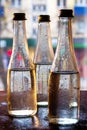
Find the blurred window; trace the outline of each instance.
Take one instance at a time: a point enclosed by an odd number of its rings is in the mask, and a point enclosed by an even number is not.
[[[37,32],[35,28],[33,28],[33,32],[32,32],[35,37],[37,34]]]
[[[82,1],[84,0],[80,0],[80,3],[84,2]]]
[[[44,4],[36,4],[34,5],[33,6],[33,11],[45,11],[46,9],[46,5]]]
[[[33,22],[37,22],[37,16],[35,16],[37,15],[33,16]]]
[[[8,45],[6,45],[6,41],[4,40],[0,40],[0,48],[4,48]]]
[[[66,1],[64,0],[64,6],[66,6]]]
[[[11,5],[14,7],[19,7],[21,4],[21,0],[11,0]]]
[[[75,4],[77,4],[77,0],[75,0]]]
[[[2,5],[1,2],[3,0],[0,0],[0,5]]]
[[[0,0],[0,6],[3,6],[5,4],[5,0]]]
[[[60,3],[60,0],[57,0],[57,4],[59,7]]]
[[[57,5],[59,6],[64,5],[62,6],[66,6],[66,0],[57,0]]]

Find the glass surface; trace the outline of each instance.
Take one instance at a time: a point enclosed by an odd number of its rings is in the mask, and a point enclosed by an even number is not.
[[[27,41],[26,37],[25,20],[22,18],[22,20],[16,19],[16,15],[18,15],[19,14],[14,14],[16,20],[13,21],[14,25],[14,31],[13,44],[12,53],[9,64],[7,74],[7,94],[8,104],[8,113],[12,116],[23,117],[30,116],[35,114],[37,110],[36,90],[36,82],[35,71],[35,67],[31,58],[30,57],[31,55],[29,53]],[[21,16],[22,17],[22,14],[20,14]]]
[[[79,110],[78,112],[79,106],[78,102],[79,103],[78,99],[79,95],[78,90],[80,89],[76,86],[78,86],[79,73],[77,72],[72,72],[74,71],[68,72],[65,71],[63,72],[59,71],[61,72],[52,72],[50,73],[49,84],[49,119],[50,123],[52,123],[57,124],[55,123],[62,124],[74,124],[78,122],[79,114]]]
[[[44,106],[48,105],[48,79],[51,66],[54,56],[54,54],[52,46],[51,38],[50,23],[49,24],[50,19],[49,21],[45,21],[44,23],[44,21],[38,22],[38,35],[37,44],[34,57],[34,63],[36,67],[36,72],[37,88],[37,104],[40,106]],[[47,16],[49,19],[49,16],[47,15],[43,16],[41,16],[39,17],[46,20],[47,19],[43,17]]]
[[[12,7],[12,1],[8,0],[9,1],[3,0],[1,0],[0,5],[0,62],[1,60],[0,67],[0,91],[7,90],[7,88],[6,77],[8,65],[12,50],[12,41],[13,31],[12,16],[14,12],[23,12],[25,9],[25,12],[27,15],[29,19],[29,20],[27,23],[27,33],[28,39],[29,49],[32,49],[31,53],[34,53],[36,45],[36,41],[35,44],[31,43],[31,38],[35,40],[37,40],[37,30],[38,32],[37,25],[38,24],[37,19],[38,15],[42,13],[45,14],[50,14],[51,18],[51,29],[52,39],[56,39],[57,37],[57,30],[56,32],[57,26],[57,20],[58,16],[57,14],[59,9],[64,8],[72,8],[74,12],[74,16],[75,16],[72,24],[73,26],[72,30],[73,34],[74,48],[75,48],[76,56],[77,58],[80,71],[81,79],[81,90],[87,90],[87,70],[87,56],[86,58],[87,52],[87,11],[87,4],[86,0],[71,0],[61,1],[63,0],[52,1],[50,4],[50,1],[46,2],[46,0],[40,1],[27,1],[17,0],[14,4]],[[55,51],[56,46],[56,42],[53,40],[52,44]],[[33,35],[33,29],[35,33]],[[33,19],[33,18],[35,18],[34,22]],[[32,58],[33,60],[33,55]],[[82,57],[81,55],[82,53]]]
[[[74,50],[73,45],[72,39],[72,14],[71,11],[73,10],[61,10],[61,16],[60,14],[58,24],[59,22],[58,31],[58,42],[57,47],[52,65],[50,72],[49,79],[49,95],[48,99],[49,117],[49,121],[50,123],[64,125],[64,124],[69,125],[77,123],[79,119],[79,115],[80,99],[80,76],[78,68]],[[66,12],[70,14],[71,14],[70,18],[69,16],[68,18],[68,14],[65,17]]]
[[[37,70],[36,76],[37,78],[37,87],[38,85],[37,90],[37,95],[38,103],[36,103],[40,106],[47,106],[48,104],[48,79],[51,66],[51,64],[43,65],[45,64],[36,64]]]

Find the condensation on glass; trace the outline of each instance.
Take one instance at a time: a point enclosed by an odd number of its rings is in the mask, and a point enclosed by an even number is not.
[[[53,51],[51,38],[50,23],[49,24],[50,20],[50,16],[48,15],[40,15],[38,18],[38,36],[36,50],[35,49],[34,63],[36,66],[36,70],[37,86],[37,104],[40,106],[47,106],[48,104],[48,79],[51,66],[54,56],[54,52]]]
[[[7,77],[7,84],[8,102],[8,112],[11,116],[22,117],[31,116],[35,114],[37,110],[36,90],[36,80],[35,71],[35,67],[31,59],[30,60],[30,55],[29,53],[27,40],[26,36],[25,21],[26,20],[25,15],[24,13],[14,13],[13,23],[14,27],[13,47],[12,52],[11,58],[9,63]]]
[[[58,24],[59,24],[58,29],[58,43],[55,54],[51,69],[49,79],[49,96],[48,100],[49,106],[48,104],[49,112],[49,122],[54,124],[69,125],[77,123],[79,119],[79,115],[80,97],[80,77],[78,68],[74,51],[72,39],[72,32],[71,21],[73,16],[72,11],[73,10],[64,9],[62,10],[60,10],[60,14]]]

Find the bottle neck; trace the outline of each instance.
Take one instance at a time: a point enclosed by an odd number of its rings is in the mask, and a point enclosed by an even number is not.
[[[43,42],[44,46],[45,48],[45,44],[49,43],[48,44],[50,43],[48,42],[50,37],[51,37],[50,30],[50,26],[49,22],[41,22],[40,24],[39,22],[38,29],[38,38],[39,42],[38,40],[39,44],[42,44]],[[45,36],[45,41],[44,39]],[[47,41],[47,42],[46,43],[46,41]]]
[[[53,59],[54,55],[53,48],[52,47],[51,34],[50,27],[50,23],[48,22],[40,22],[38,25],[38,32],[37,45],[35,53],[34,62],[34,63],[38,64],[36,63],[41,64],[52,64]]]
[[[29,68],[29,66],[32,70],[34,67],[34,66],[32,62],[32,59],[31,59],[28,46],[26,34],[25,24],[25,20],[22,20],[18,21],[20,20],[16,21],[16,19],[13,24],[14,26],[14,32],[13,43],[12,54],[9,66],[10,69],[10,67],[15,68]]]
[[[79,71],[76,69],[78,69],[77,65],[76,58],[74,50],[74,48],[72,40],[72,29],[71,22],[71,18],[60,17],[59,22],[58,26],[59,24],[58,30],[59,28],[58,33],[58,43],[54,59],[52,66],[51,71]]]
[[[66,43],[67,45],[68,42],[65,41],[68,41],[69,41],[70,45],[72,42],[72,25],[71,27],[72,24],[71,23],[72,19],[67,17],[68,18],[64,18],[60,17],[59,24],[59,30],[60,36],[64,39],[63,42],[64,44],[64,40]],[[61,29],[62,29],[62,30],[61,31]]]
[[[67,17],[68,18],[63,17],[65,18],[60,17],[59,23],[58,38],[58,44],[59,44],[57,48],[58,50],[56,51],[60,51],[60,57],[63,57],[63,55],[67,56],[65,55],[71,55],[73,57],[74,52],[74,48],[72,38],[72,28],[71,24],[72,26],[71,20],[72,22],[72,19]]]
[[[15,21],[13,22],[14,28],[14,32],[13,45],[14,47],[14,45],[19,46],[20,44],[20,46],[25,43],[26,39],[26,33],[25,24],[25,20],[21,20],[19,21]]]

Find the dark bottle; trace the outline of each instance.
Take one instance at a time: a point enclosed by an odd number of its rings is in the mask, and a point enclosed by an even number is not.
[[[79,110],[80,102],[79,104],[80,96],[80,77],[76,59],[75,55],[74,50],[72,39],[72,29],[71,22],[73,15],[73,10],[63,9],[61,10],[60,11],[59,21],[58,32],[58,43],[54,59],[52,65],[50,74],[49,79],[49,122],[54,124],[57,123],[63,125],[68,125],[77,123],[79,119]]]
[[[37,104],[41,106],[47,106],[48,104],[48,79],[49,73],[52,63],[54,57],[54,53],[53,51],[51,38],[50,23],[49,24],[50,20],[50,16],[48,15],[40,15],[38,18],[38,36],[36,50],[35,49],[34,63],[36,66],[36,70],[37,86]]]
[[[13,45],[11,58],[9,64],[7,76],[7,84],[8,102],[8,113],[13,116],[20,117],[31,116],[35,114],[37,110],[36,89],[36,82],[35,71],[35,67],[30,57],[27,40],[26,36],[25,21],[26,20],[25,15],[24,13],[14,13],[13,23],[14,25],[14,30]]]

